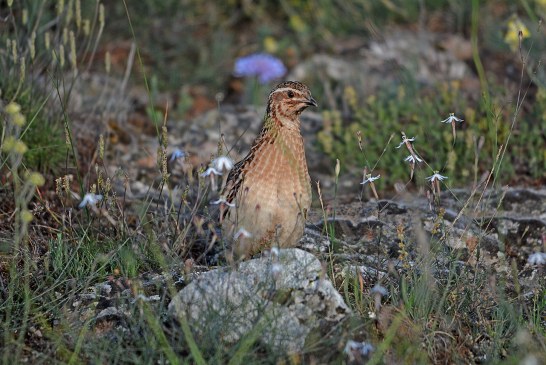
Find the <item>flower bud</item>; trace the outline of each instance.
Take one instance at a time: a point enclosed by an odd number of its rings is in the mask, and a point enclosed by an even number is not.
[[[43,186],[45,182],[44,176],[37,172],[34,172],[29,175],[28,180],[30,183],[36,186]]]
[[[5,112],[11,115],[13,115],[18,113],[22,110],[21,109],[20,105],[14,102],[10,102],[5,108]]]

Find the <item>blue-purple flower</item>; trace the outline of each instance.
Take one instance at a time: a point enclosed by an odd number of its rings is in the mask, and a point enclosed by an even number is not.
[[[344,353],[348,356],[349,362],[353,362],[358,361],[358,363],[364,363],[363,358],[367,357],[374,351],[374,347],[372,344],[365,342],[359,342],[352,340],[348,340],[344,349]]]
[[[187,155],[184,151],[178,148],[174,148],[176,149],[172,152],[169,162],[172,162],[177,160],[181,158],[185,158]]]
[[[234,75],[238,77],[257,77],[260,83],[264,84],[276,79],[278,79],[285,75],[287,70],[281,60],[271,55],[263,53],[258,53],[238,58],[235,63],[234,70]]]

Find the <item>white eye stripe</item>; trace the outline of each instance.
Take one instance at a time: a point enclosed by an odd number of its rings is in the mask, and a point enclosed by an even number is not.
[[[295,89],[291,88],[279,88],[281,89],[277,89],[272,92],[271,91],[271,95],[278,92],[284,92],[291,91],[295,93],[296,95],[301,94],[301,92]]]

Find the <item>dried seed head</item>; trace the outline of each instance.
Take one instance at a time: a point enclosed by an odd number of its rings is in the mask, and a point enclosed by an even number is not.
[[[44,37],[45,49],[48,50],[50,49],[51,39],[51,35],[49,31],[47,31],[46,33],[45,31]]]
[[[69,34],[70,44],[70,60],[72,69],[75,74],[77,71],[77,59],[76,52],[75,33],[71,30]]]
[[[99,26],[100,28],[99,32],[103,32],[102,31],[105,25],[105,9],[103,4],[101,3],[99,6]]]
[[[23,25],[27,25],[28,21],[28,9],[24,8],[22,11],[21,16],[21,21]]]
[[[109,51],[107,51],[105,55],[105,69],[107,74],[109,74],[111,69],[111,55]]]
[[[24,81],[26,73],[26,62],[25,57],[21,57],[19,61],[20,62],[19,75],[21,83],[23,81]]]
[[[99,137],[99,156],[101,160],[104,160],[104,137],[102,133]]]
[[[77,28],[80,29],[81,27],[82,22],[81,11],[81,4],[80,0],[76,0],[75,5],[75,17]]]
[[[65,133],[65,143],[67,147],[68,148],[70,149],[72,147],[71,138],[70,132],[66,124],[64,129]]]
[[[12,40],[11,43],[11,47],[13,63],[17,61],[17,55],[18,53],[17,48],[17,44],[15,40]]]
[[[65,60],[65,54],[64,45],[62,44],[60,44],[59,49],[59,63],[62,69],[63,66],[64,68]]]
[[[31,59],[32,60],[34,60],[36,52],[35,48],[36,34],[35,32],[32,32],[31,36],[28,41],[29,48]]]
[[[57,11],[57,15],[60,15],[64,10],[64,0],[58,0],[57,3],[57,7],[56,5]]]
[[[62,192],[62,178],[60,177],[56,179],[55,180],[55,190],[57,195],[60,196],[61,196]]]
[[[71,181],[70,175],[65,175],[63,178],[63,187],[66,195],[68,196],[70,192],[70,179]]]
[[[86,37],[89,36],[90,32],[90,24],[91,24],[89,19],[84,19],[83,22],[83,32]]]

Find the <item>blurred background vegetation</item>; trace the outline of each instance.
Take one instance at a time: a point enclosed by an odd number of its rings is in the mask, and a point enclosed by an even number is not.
[[[430,165],[418,178],[439,170],[452,176],[448,184],[475,183],[481,174],[491,170],[503,142],[509,134],[514,134],[498,177],[505,183],[544,182],[546,165],[544,118],[546,105],[546,77],[540,61],[546,47],[543,28],[539,20],[546,12],[545,2],[540,0],[501,1],[399,0],[315,1],[284,0],[276,3],[264,1],[245,1],[205,2],[190,0],[81,2],[67,1],[15,1],[11,8],[1,4],[0,43],[18,42],[17,56],[6,46],[0,55],[2,100],[9,101],[15,96],[36,120],[23,137],[30,147],[25,163],[44,172],[53,170],[62,162],[64,131],[62,114],[55,116],[42,108],[44,99],[37,96],[34,84],[70,69],[69,61],[59,68],[59,48],[47,49],[44,36],[48,33],[70,58],[70,28],[75,32],[78,71],[106,72],[123,77],[134,43],[138,52],[132,75],[133,86],[146,84],[153,98],[165,92],[173,96],[175,106],[170,117],[184,119],[197,102],[205,105],[197,110],[215,107],[219,94],[226,103],[264,100],[269,87],[263,88],[261,97],[248,98],[248,84],[233,76],[233,64],[238,57],[258,52],[269,53],[281,59],[290,71],[319,53],[357,62],[363,49],[392,38],[396,31],[438,35],[457,35],[472,52],[462,60],[479,83],[423,82],[400,67],[392,69],[395,82],[387,82],[371,92],[365,86],[367,75],[358,75],[351,84],[333,83],[317,73],[307,72],[303,81],[309,83],[326,116],[325,129],[319,135],[320,146],[333,161],[338,157],[349,170],[375,167],[384,177],[379,186],[391,186],[394,182],[407,179],[408,165],[400,162],[406,155],[386,154],[379,159],[393,133],[392,147],[398,144],[400,132],[417,137],[417,149]],[[450,127],[440,124],[452,111],[465,120],[455,144],[450,139]],[[519,93],[526,96],[514,127],[512,121]],[[362,154],[357,148],[359,130],[366,148]],[[30,57],[29,39],[35,39],[35,58]],[[25,63],[25,80],[20,86],[21,62]],[[357,93],[349,108],[347,91]],[[523,29],[522,46],[520,51],[518,31]],[[104,11],[105,22],[100,24],[100,8]],[[522,56],[526,67],[521,79]],[[480,137],[486,138],[478,150]],[[456,54],[458,45],[450,48]],[[66,15],[60,23],[60,14]]]

